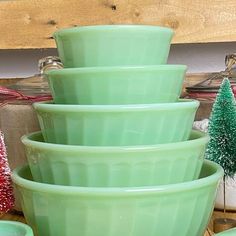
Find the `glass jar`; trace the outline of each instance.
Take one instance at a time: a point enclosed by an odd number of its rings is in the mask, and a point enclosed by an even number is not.
[[[22,95],[26,97],[29,96],[29,97],[33,97],[50,96],[51,94],[49,87],[48,82],[44,74],[45,71],[54,69],[58,69],[63,67],[61,62],[59,58],[55,56],[50,56],[40,59],[38,63],[39,73],[30,77],[20,79],[16,82],[8,86],[7,87],[7,88],[17,92]],[[25,99],[21,99],[19,100],[23,100]],[[2,99],[4,98],[3,96]]]
[[[35,112],[31,104],[38,99],[41,100],[46,100],[51,99],[51,94],[49,88],[48,83],[44,75],[45,70],[61,68],[62,65],[58,57],[54,57],[50,56],[39,60],[39,73],[30,77],[14,80],[15,82],[5,87],[1,87],[0,92],[0,103],[1,101],[0,110],[0,130],[2,130],[7,150],[8,160],[11,170],[26,163],[27,161],[25,156],[25,152],[23,144],[21,142],[21,137],[25,134],[40,130],[38,120]],[[16,200],[14,209],[21,212],[21,207],[19,201],[18,195],[15,191],[15,198]]]
[[[187,85],[183,94],[183,97],[188,98],[196,99],[200,101],[200,106],[196,114],[195,120],[200,121],[198,120],[208,119],[210,115],[212,108],[214,102],[219,89],[222,82],[224,78],[229,78],[234,96],[236,96],[236,53],[226,55],[225,60],[225,65],[226,67],[224,71],[210,73],[198,74],[193,75],[193,80],[198,82],[194,84],[189,86]],[[190,76],[186,79],[190,81]]]

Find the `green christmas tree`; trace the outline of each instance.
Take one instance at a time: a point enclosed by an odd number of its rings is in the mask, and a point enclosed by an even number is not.
[[[236,172],[236,108],[235,99],[231,87],[230,83],[228,79],[224,79],[222,83],[213,106],[212,112],[210,118],[208,132],[210,136],[210,140],[206,152],[206,158],[210,160],[214,161],[222,166],[227,177],[232,177]]]

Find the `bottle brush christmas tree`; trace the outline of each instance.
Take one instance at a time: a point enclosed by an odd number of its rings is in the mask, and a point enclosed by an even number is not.
[[[12,208],[14,204],[13,187],[12,189],[10,174],[10,169],[9,167],[7,158],[6,149],[4,141],[3,133],[0,130],[0,212],[6,212]]]
[[[236,172],[236,108],[235,99],[228,79],[224,79],[222,83],[218,93],[214,104],[210,118],[208,132],[210,136],[210,140],[206,152],[206,158],[216,162],[222,166],[224,170],[226,177],[232,177]]]
[[[215,101],[213,107],[209,122],[208,132],[210,136],[210,140],[206,152],[206,158],[215,162],[219,164],[223,167],[225,175],[223,181],[223,198],[224,204],[223,208],[224,212],[224,218],[218,218],[214,220],[214,230],[216,233],[236,225],[236,221],[233,219],[226,218],[226,202],[225,181],[226,177],[230,178],[234,176],[236,172],[236,108],[235,99],[231,87],[230,83],[228,79],[224,79],[219,90]]]

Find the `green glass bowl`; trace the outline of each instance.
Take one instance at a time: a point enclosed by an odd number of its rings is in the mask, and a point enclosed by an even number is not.
[[[236,228],[232,228],[232,229],[227,230],[215,235],[216,236],[235,236],[236,234]]]
[[[110,66],[133,65],[149,65],[166,64],[170,47],[170,43],[173,36],[173,30],[169,28],[156,26],[134,25],[101,25],[99,26],[93,26],[75,27],[66,29],[62,29],[54,33],[53,36],[56,42],[59,55],[65,67],[73,68],[77,67]]]
[[[187,67],[183,65],[158,65],[156,66],[124,67],[75,68],[52,70],[47,71],[46,73],[55,103],[60,104],[86,104],[90,105],[105,104],[113,105],[114,104],[142,104],[170,102],[176,102],[179,98],[182,89],[182,85]]]
[[[63,144],[97,146],[146,145],[162,143],[167,143],[187,140],[190,134],[196,111],[199,105],[198,100],[191,100],[185,99],[175,103],[146,104],[130,105],[76,105],[54,104],[51,102],[41,102],[33,104],[37,112],[39,122],[44,138],[46,142]]]
[[[33,232],[31,228],[27,225],[19,222],[13,221],[8,221],[0,220],[0,235],[3,236],[33,236]]]
[[[163,144],[147,146],[99,147],[89,146],[76,146],[45,143],[42,136],[41,132],[38,132],[23,136],[22,139],[26,149],[26,154],[33,178],[36,181],[46,183],[62,185],[79,186],[102,187],[145,186],[176,183],[198,179],[204,157],[206,145],[209,139],[207,135],[198,131],[192,131],[189,141],[167,144]]]
[[[123,235],[136,236],[199,236],[203,234],[207,226],[212,213],[218,185],[223,175],[223,170],[218,164],[208,161],[204,161],[200,179],[182,183],[158,186],[132,187],[121,188],[93,187],[78,187],[51,185],[32,181],[30,170],[28,166],[19,168],[13,171],[12,179],[20,193],[22,206],[24,214],[28,223],[35,230],[35,234],[45,236],[53,235],[60,236],[119,236]]]

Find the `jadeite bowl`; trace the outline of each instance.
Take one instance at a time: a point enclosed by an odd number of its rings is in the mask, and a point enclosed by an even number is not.
[[[192,131],[190,140],[176,143],[145,146],[108,147],[80,146],[75,146],[45,143],[43,140],[41,132],[37,132],[29,135],[23,136],[22,141],[25,145],[27,158],[32,174],[34,180],[40,182],[54,184],[76,186],[105,187],[144,186],[167,184],[193,180],[198,178],[202,165],[204,157],[206,145],[209,139],[207,135],[198,131]]]
[[[41,236],[95,236],[119,236],[123,235],[136,236],[198,236],[203,235],[212,213],[218,184],[223,175],[223,170],[218,164],[208,161],[204,161],[203,167],[201,173],[201,178],[193,181],[169,185],[155,186],[117,188],[97,187],[76,187],[45,184],[32,181],[30,170],[28,166],[14,170],[12,177],[13,181],[20,193],[22,206],[24,214],[29,225],[35,230],[35,234]]]
[[[93,26],[75,27],[66,29],[62,29],[54,33],[53,36],[56,42],[59,55],[65,67],[71,68],[78,67],[90,67],[132,65],[149,65],[166,64],[170,48],[170,44],[173,34],[173,30],[169,28],[155,26],[133,25],[101,25],[99,26]]]
[[[116,104],[142,104],[170,102],[176,102],[179,98],[181,91],[183,81],[187,67],[183,65],[159,65],[155,66],[125,67],[74,68],[71,68],[46,71],[47,76],[55,103],[60,104],[86,104],[90,105],[107,104],[111,105]]]
[[[215,235],[216,236],[216,235],[219,236],[235,236],[236,234],[236,228],[232,228],[232,229],[227,230]]]
[[[199,105],[198,100],[192,100],[184,99],[174,103],[149,104],[127,105],[76,105],[54,104],[51,102],[45,102],[33,103],[37,113],[40,125],[45,141],[51,143],[78,145],[101,146],[148,145],[162,143],[168,143],[187,140],[190,134],[196,111]]]
[[[13,221],[7,221],[1,220],[0,223],[0,235],[3,236],[33,236],[33,232],[31,228],[27,225],[19,222]]]

